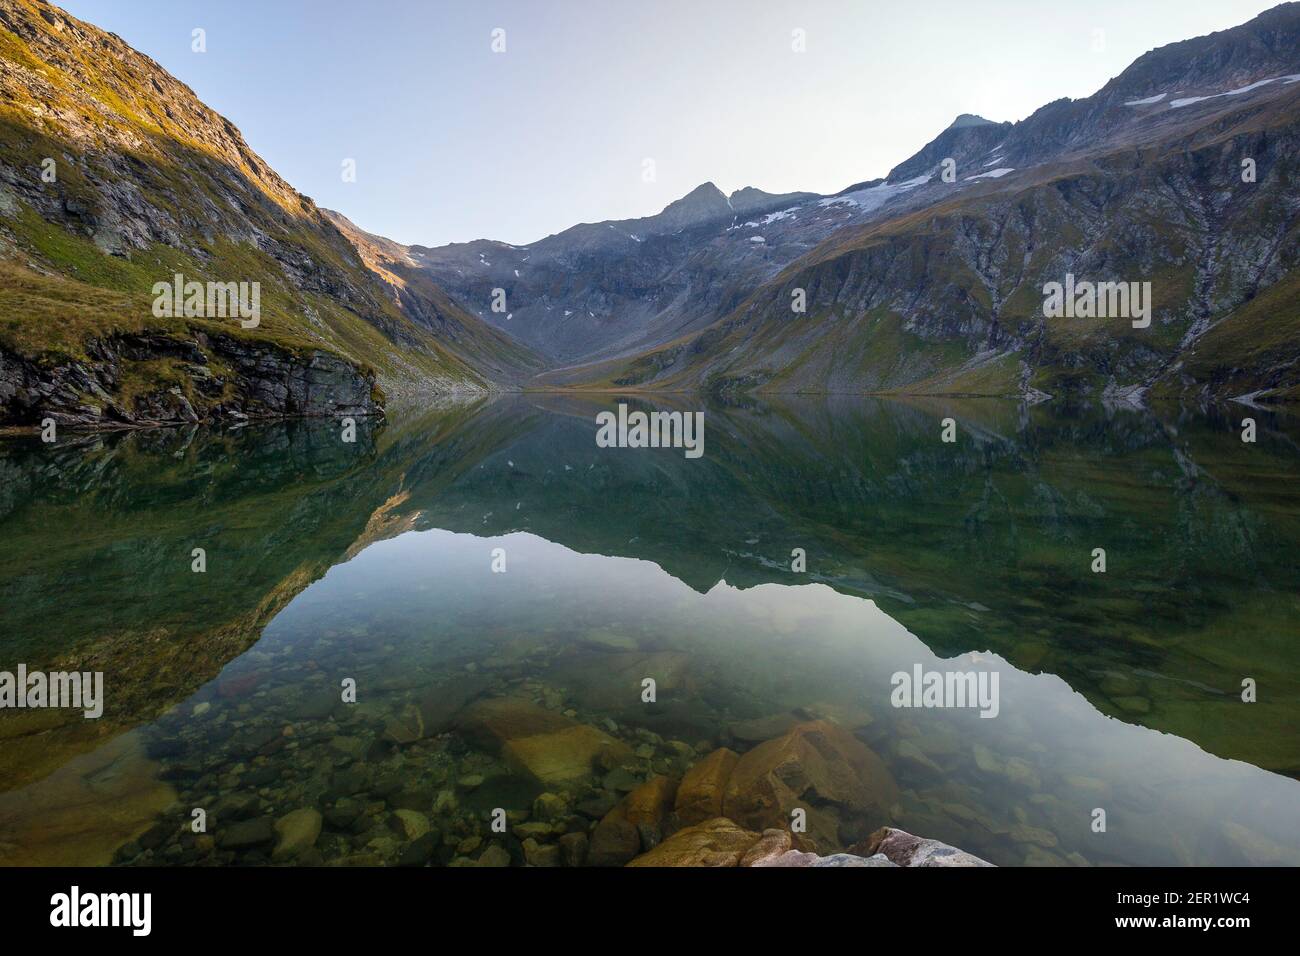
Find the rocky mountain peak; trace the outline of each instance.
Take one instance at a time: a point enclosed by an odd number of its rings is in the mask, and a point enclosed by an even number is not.
[[[969,113],[964,113],[957,116],[947,129],[958,129],[981,126],[997,125],[992,122],[978,115]]]
[[[671,203],[656,217],[661,229],[678,229],[733,215],[732,210],[725,194],[712,182],[706,182],[697,187],[683,197]]]

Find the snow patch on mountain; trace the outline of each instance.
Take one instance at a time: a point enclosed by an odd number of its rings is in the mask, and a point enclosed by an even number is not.
[[[1166,93],[1161,93],[1141,99],[1124,102],[1125,106],[1135,107],[1140,106],[1149,105],[1162,101],[1168,94]]]
[[[859,207],[864,211],[871,211],[878,208],[899,194],[916,188],[928,182],[931,178],[931,174],[923,174],[912,179],[897,183],[882,183],[846,194],[820,200],[818,206],[827,207],[841,204]]]
[[[772,223],[786,219],[793,219],[797,218],[795,214],[800,207],[796,206],[788,209],[770,213],[757,220],[753,220],[730,226],[726,231],[732,231],[747,228],[756,228],[768,225]]]
[[[1200,102],[1221,97],[1241,95],[1270,84],[1278,82],[1285,84],[1300,82],[1300,74],[1294,74],[1266,79],[1235,89],[1219,93],[1202,96],[1196,96],[1177,99],[1170,101],[1170,108],[1180,108]]]

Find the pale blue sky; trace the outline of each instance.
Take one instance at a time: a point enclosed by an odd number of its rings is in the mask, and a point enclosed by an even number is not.
[[[523,244],[578,222],[649,215],[702,182],[712,180],[727,192],[750,184],[771,191],[831,191],[881,175],[930,140],[960,112],[975,112],[994,120],[1018,120],[1053,98],[1087,96],[1152,47],[1238,25],[1274,4],[1257,0],[941,0],[881,3],[869,0],[173,0],[62,0],[66,10],[118,35],[155,59],[240,128],[251,146],[298,189],[371,231],[421,245],[488,237]],[[207,53],[191,52],[191,30],[206,29]],[[357,182],[342,182],[342,159],[356,159]],[[506,30],[506,53],[491,52],[491,31]],[[805,30],[806,53],[791,50],[794,29]],[[645,159],[655,161],[655,181],[642,178]]]

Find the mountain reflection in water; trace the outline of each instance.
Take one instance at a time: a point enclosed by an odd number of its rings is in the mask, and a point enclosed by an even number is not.
[[[791,402],[707,408],[705,457],[689,461],[678,450],[597,448],[595,413],[613,403],[515,397],[367,426],[347,445],[330,422],[143,433],[60,443],[0,443],[0,668],[104,670],[107,701],[99,722],[50,711],[0,711],[0,862],[267,862],[271,857],[270,821],[307,806],[324,810],[324,830],[301,862],[398,862],[426,821],[429,859],[439,864],[476,858],[494,841],[520,860],[520,838],[489,831],[491,809],[511,810],[514,830],[543,793],[560,793],[563,810],[527,830],[536,847],[584,828],[629,788],[655,773],[676,776],[720,746],[742,753],[802,720],[833,720],[881,757],[889,777],[873,807],[815,806],[815,835],[844,846],[885,822],[952,843],[1002,865],[1300,863],[1300,813],[1296,620],[1300,502],[1295,422],[1258,411],[1259,442],[1242,444],[1232,419],[1209,412],[1028,409],[999,403]],[[998,717],[962,710],[892,708],[890,675],[915,668],[999,673]],[[560,739],[574,725],[626,747],[625,759],[575,775],[554,753],[524,758],[492,737],[501,721],[539,721]],[[187,828],[193,807],[209,812],[210,837]],[[940,442],[941,418],[958,419],[958,443]],[[519,711],[483,717],[484,703],[503,698]],[[356,680],[358,703],[339,704],[342,679]],[[1258,703],[1240,701],[1242,679],[1257,681]],[[1107,550],[1107,573],[1090,572],[1095,547]],[[207,573],[191,572],[193,548],[206,549]],[[790,571],[794,548],[807,551],[807,573]],[[1106,809],[1106,833],[1092,832],[1094,808]],[[642,702],[644,678],[656,680],[657,701]]]

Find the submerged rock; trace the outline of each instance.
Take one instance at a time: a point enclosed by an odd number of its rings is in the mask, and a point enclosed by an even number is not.
[[[468,738],[483,746],[496,749],[511,769],[528,775],[544,786],[574,784],[590,778],[596,766],[631,759],[632,751],[627,745],[604,732],[518,697],[505,697],[480,701],[467,708],[457,720],[457,728]]]
[[[431,827],[430,821],[426,815],[417,811],[406,809],[397,809],[389,819],[389,828],[407,841],[415,841],[422,837],[430,831]]]
[[[534,800],[532,811],[533,816],[540,820],[549,821],[561,818],[568,812],[568,802],[563,795],[545,791]]]
[[[586,859],[586,864],[590,866],[621,866],[632,860],[641,851],[641,838],[637,827],[619,815],[617,808],[598,824],[592,832]]]
[[[788,825],[796,808],[807,813],[808,831],[798,839],[804,849],[829,849],[842,845],[838,820],[833,811],[840,808],[856,816],[875,815],[883,820],[899,795],[896,783],[879,757],[844,729],[823,719],[798,725],[784,735],[761,744],[741,757],[727,782],[723,802],[723,815],[745,826],[764,828]]]
[[[559,845],[563,864],[570,867],[582,866],[586,860],[589,841],[586,833],[578,832],[566,833],[559,839]]]
[[[679,784],[677,780],[666,776],[657,776],[633,789],[621,804],[623,817],[635,825],[649,824],[660,825],[667,814],[671,812]]]
[[[444,733],[451,729],[458,714],[476,698],[482,695],[491,685],[490,679],[474,676],[456,678],[434,687],[425,693],[414,708],[403,712],[402,721],[408,725],[407,730],[416,733],[420,739]]]
[[[479,858],[476,864],[481,867],[508,867],[511,861],[509,852],[503,848],[495,844],[486,848]]]
[[[9,866],[104,865],[111,861],[115,850],[154,826],[158,815],[178,798],[170,784],[158,778],[158,766],[146,757],[142,739],[136,734],[126,734],[90,753],[78,756],[44,779],[0,795],[0,855]]]
[[[560,785],[577,783],[590,777],[593,766],[603,754],[620,753],[627,750],[626,745],[588,725],[577,724],[572,727],[551,733],[508,741],[502,748],[502,754],[509,766],[527,773],[544,785]]]
[[[786,733],[800,722],[798,717],[787,712],[774,714],[764,717],[733,722],[728,729],[735,739],[747,743],[756,743],[771,739]]]
[[[685,773],[677,790],[675,805],[676,813],[684,824],[695,824],[722,815],[724,791],[728,780],[740,758],[733,750],[722,748],[714,751],[698,762]]]
[[[323,818],[321,813],[310,807],[292,811],[277,820],[274,827],[277,835],[277,842],[272,854],[272,861],[278,861],[292,859],[314,846],[322,828]]]
[[[561,847],[557,844],[547,844],[541,843],[535,839],[530,838],[523,841],[523,850],[526,862],[529,866],[540,867],[558,867],[561,863]]]
[[[271,843],[276,837],[275,823],[270,816],[238,822],[222,827],[216,835],[217,845],[223,849],[245,849]]]
[[[425,865],[433,860],[441,842],[440,837],[437,833],[429,832],[406,845],[398,858],[397,865],[409,867]]]

